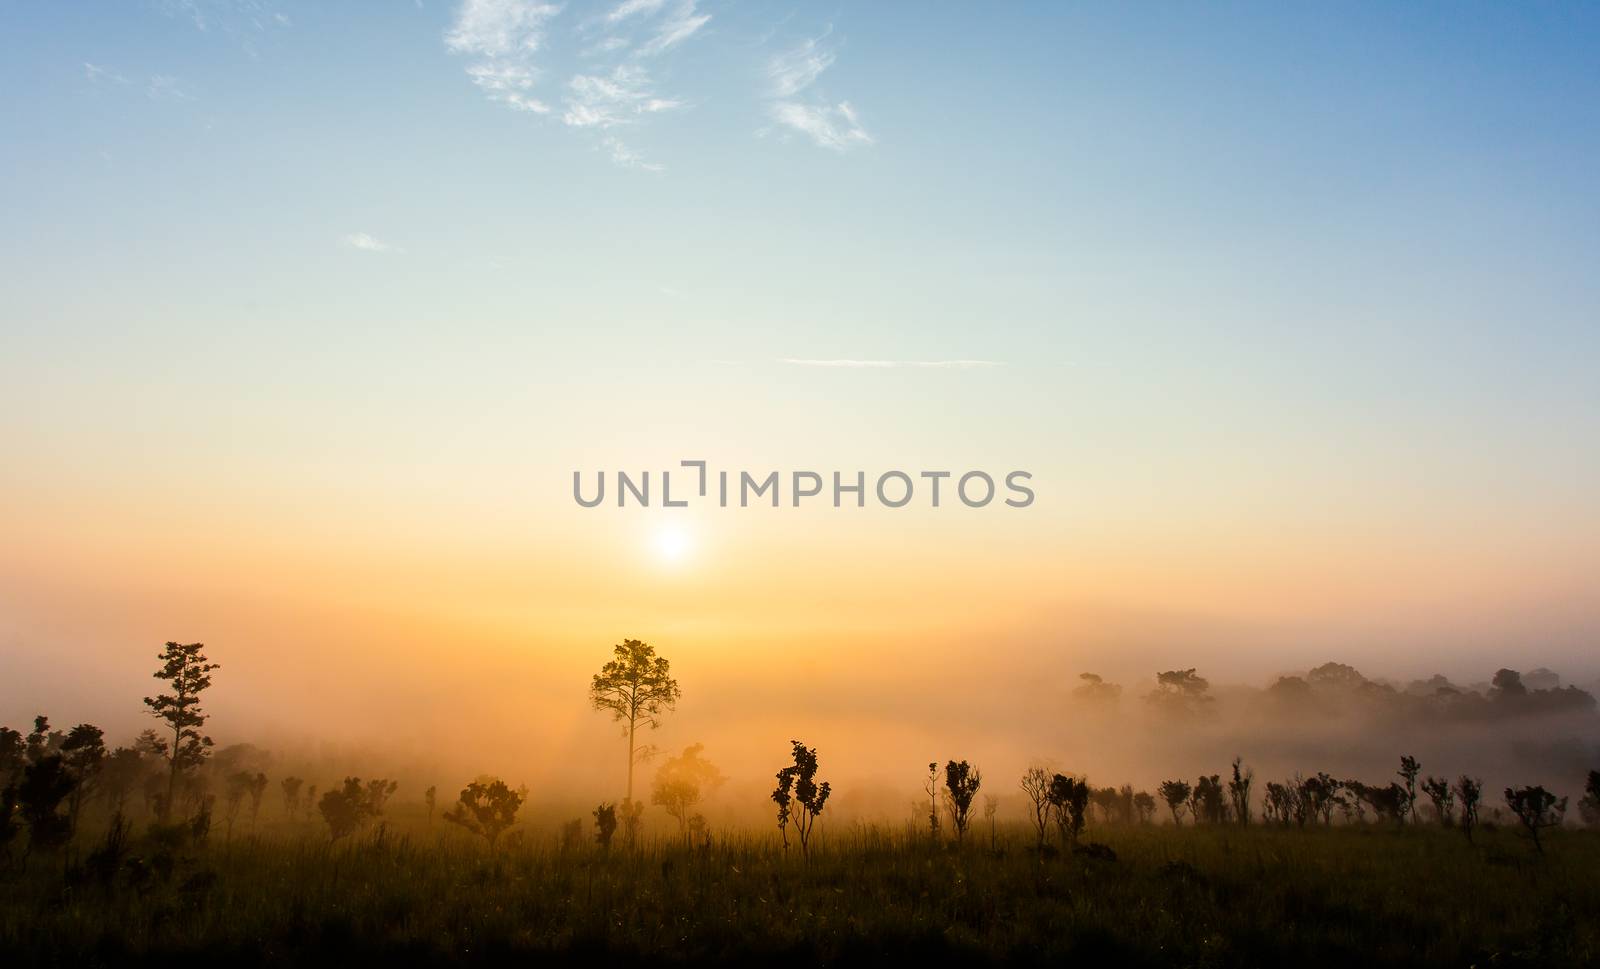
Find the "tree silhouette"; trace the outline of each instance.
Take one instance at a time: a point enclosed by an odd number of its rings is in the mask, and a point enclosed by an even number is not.
[[[603,801],[593,812],[596,824],[596,842],[603,851],[608,851],[618,824],[616,814],[615,806]]]
[[[936,762],[930,762],[928,766],[928,776],[925,782],[924,791],[928,798],[929,808],[928,818],[930,837],[935,842],[939,841],[940,823],[940,818],[937,806],[938,800],[938,766]]]
[[[670,661],[656,655],[653,647],[639,640],[629,639],[614,646],[614,656],[592,679],[589,696],[594,710],[611,712],[614,721],[625,725],[624,732],[628,739],[627,800],[632,801],[634,768],[641,751],[636,739],[638,728],[657,729],[663,714],[672,710],[682,694],[678,684],[670,675]]]
[[[1453,816],[1455,795],[1447,778],[1435,777],[1430,775],[1422,782],[1422,789],[1433,805],[1435,816],[1442,827],[1450,827],[1454,820]]]
[[[1419,762],[1413,757],[1406,755],[1401,757],[1401,768],[1397,773],[1404,781],[1405,803],[1404,814],[1415,820],[1415,805],[1417,794],[1417,779],[1420,772]]]
[[[224,805],[225,835],[231,841],[231,835],[237,815],[246,797],[254,786],[254,775],[246,771],[233,773],[228,778],[225,790]]]
[[[958,762],[952,760],[947,763],[945,770],[945,797],[957,838],[958,845],[964,842],[964,835],[970,820],[970,812],[981,783],[981,773],[965,760]]]
[[[396,782],[377,780],[364,784],[357,777],[346,777],[340,787],[325,792],[318,803],[318,808],[329,828],[332,840],[336,841],[351,834],[382,813],[383,801],[398,787]]]
[[[444,820],[458,825],[484,838],[490,851],[494,850],[500,836],[516,823],[516,815],[526,797],[526,788],[513,790],[502,779],[485,776],[475,780],[460,792],[457,803],[443,814]]]
[[[1589,770],[1584,795],[1579,803],[1580,815],[1586,824],[1593,826],[1600,825],[1600,771]]]
[[[172,740],[168,750],[169,773],[166,793],[160,804],[159,817],[164,822],[169,821],[181,774],[202,764],[214,742],[200,731],[208,718],[200,706],[201,695],[211,684],[211,673],[221,667],[210,662],[202,652],[203,643],[183,644],[167,641],[163,653],[157,657],[162,663],[153,678],[169,681],[171,692],[144,698],[143,702],[155,717],[164,721],[172,732]]]
[[[1032,820],[1036,833],[1036,850],[1042,851],[1044,847],[1051,813],[1051,806],[1049,798],[1050,784],[1050,777],[1043,768],[1034,767],[1027,770],[1020,781],[1020,786],[1028,797],[1032,807]]]
[[[1198,714],[1215,701],[1209,694],[1209,681],[1198,675],[1194,667],[1184,670],[1172,670],[1157,673],[1157,687],[1146,696],[1146,701],[1171,714],[1186,716]]]
[[[1050,779],[1049,798],[1064,848],[1075,842],[1084,825],[1086,811],[1089,802],[1090,788],[1086,780],[1073,778],[1057,773]]]
[[[427,824],[430,828],[437,804],[437,787],[431,784],[424,792],[424,801],[426,812]]]
[[[1530,835],[1537,851],[1543,853],[1540,829],[1554,827],[1561,825],[1567,805],[1567,797],[1558,798],[1541,786],[1528,786],[1520,788],[1506,788],[1504,794],[1507,805]]]
[[[678,822],[680,834],[687,837],[689,833],[689,823],[694,810],[705,795],[719,787],[725,779],[715,766],[701,756],[705,745],[697,743],[684,749],[680,756],[668,759],[658,768],[652,790],[652,803],[661,806]]]
[[[59,749],[65,769],[73,781],[73,789],[68,798],[67,811],[70,832],[76,833],[81,808],[86,798],[97,792],[100,773],[104,766],[107,755],[102,729],[85,723],[76,726],[68,732]]]
[[[1226,821],[1228,810],[1224,792],[1224,788],[1219,775],[1215,774],[1198,778],[1191,796],[1191,813],[1197,823],[1219,824]]]
[[[818,768],[816,749],[805,747],[799,740],[791,740],[793,765],[779,770],[776,775],[777,784],[771,798],[778,805],[778,825],[786,851],[788,846],[787,831],[789,823],[793,821],[803,855],[809,860],[809,842],[815,823],[831,793],[829,782],[816,783],[815,778]]]
[[[1162,783],[1159,788],[1159,793],[1168,806],[1176,827],[1181,827],[1182,821],[1182,812],[1189,801],[1192,793],[1191,785],[1183,780],[1169,780]]]
[[[17,809],[29,832],[28,852],[38,849],[50,850],[64,846],[72,834],[70,820],[61,810],[64,801],[71,795],[76,783],[61,754],[55,751],[41,750],[40,754],[23,768],[21,780],[15,787]]]
[[[1461,805],[1460,824],[1469,842],[1472,842],[1473,832],[1478,820],[1478,809],[1482,793],[1482,781],[1462,774],[1455,784],[1454,791]]]
[[[1133,796],[1133,805],[1138,821],[1142,825],[1151,824],[1157,807],[1155,799],[1149,792],[1141,791]]]
[[[1241,757],[1236,756],[1231,764],[1232,776],[1227,787],[1229,797],[1235,819],[1242,825],[1248,825],[1251,817],[1250,791],[1254,775],[1253,770],[1243,767]]]
[[[990,834],[990,847],[991,851],[997,850],[997,838],[996,817],[999,805],[999,799],[995,795],[987,794],[984,800],[984,816],[988,823]]]
[[[1295,795],[1292,789],[1284,784],[1268,781],[1265,786],[1263,802],[1263,817],[1266,822],[1287,826],[1295,820]]]
[[[1116,702],[1123,691],[1120,685],[1106,682],[1099,674],[1085,672],[1078,676],[1082,682],[1071,692],[1078,701],[1096,704],[1108,704]]]
[[[301,791],[303,787],[303,779],[294,776],[290,776],[280,780],[280,787],[283,797],[286,816],[292,821],[298,813]]]

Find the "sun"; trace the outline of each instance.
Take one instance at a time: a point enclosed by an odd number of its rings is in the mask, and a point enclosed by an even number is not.
[[[668,565],[679,565],[686,561],[694,552],[694,537],[687,527],[679,524],[667,524],[657,528],[652,539],[653,549],[658,560]]]

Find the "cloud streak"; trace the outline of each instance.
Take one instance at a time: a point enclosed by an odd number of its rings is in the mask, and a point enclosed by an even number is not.
[[[365,232],[347,234],[342,241],[345,246],[360,251],[375,253],[399,253],[404,251],[380,240]]]
[[[937,369],[960,370],[983,369],[1003,366],[1002,362],[976,359],[961,359],[924,361],[906,360],[783,358],[781,358],[780,362],[788,365],[819,368],[858,369]]]
[[[846,100],[834,102],[816,93],[808,94],[818,80],[835,62],[836,54],[823,44],[831,32],[830,28],[819,37],[806,39],[794,47],[773,57],[767,67],[770,98],[768,113],[771,120],[784,127],[807,136],[818,146],[841,152],[873,143],[873,138],[863,125],[855,108]]]

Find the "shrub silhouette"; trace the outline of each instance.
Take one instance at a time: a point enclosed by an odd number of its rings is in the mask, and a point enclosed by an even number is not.
[[[28,850],[53,850],[66,844],[72,834],[70,820],[61,810],[63,803],[73,791],[76,783],[60,753],[44,753],[23,768],[21,781],[15,786],[15,797],[19,813],[29,832]]]
[[[957,762],[952,760],[947,763],[945,770],[945,799],[957,837],[958,845],[964,842],[964,835],[969,825],[972,805],[981,784],[981,773],[964,760]]]
[[[1580,815],[1586,824],[1593,826],[1600,825],[1600,771],[1589,770],[1584,795],[1579,804]]]
[[[1450,827],[1454,822],[1454,807],[1455,795],[1447,778],[1434,777],[1430,775],[1423,781],[1422,790],[1433,805],[1435,816],[1441,826]]]
[[[377,780],[364,785],[358,777],[346,777],[339,788],[325,792],[318,803],[318,808],[330,831],[331,839],[336,841],[348,836],[382,813],[383,800],[396,788],[395,782]]]
[[[720,786],[726,779],[715,766],[701,756],[705,745],[697,743],[684,749],[680,756],[668,759],[658,768],[652,790],[652,803],[661,806],[677,821],[681,835],[688,837],[690,820],[695,808],[706,794]]]
[[[1064,849],[1075,842],[1084,825],[1086,811],[1089,801],[1090,788],[1086,780],[1072,778],[1058,773],[1051,778],[1049,798]]]
[[[1170,780],[1162,783],[1159,788],[1159,792],[1163,800],[1167,803],[1176,827],[1181,827],[1182,821],[1182,813],[1190,800],[1192,792],[1191,784],[1183,780]]]
[[[1034,767],[1028,769],[1021,778],[1020,785],[1029,799],[1032,811],[1031,821],[1035,829],[1036,837],[1036,850],[1043,851],[1052,809],[1049,798],[1050,782],[1049,776],[1043,768]]]
[[[1262,808],[1264,821],[1270,823],[1274,822],[1282,826],[1287,826],[1294,822],[1296,815],[1295,805],[1296,799],[1294,792],[1288,785],[1270,781],[1265,784]]]
[[[815,823],[831,793],[829,782],[815,783],[815,776],[819,767],[815,748],[807,748],[799,740],[792,740],[793,764],[778,771],[776,775],[777,785],[771,797],[778,806],[778,824],[785,849],[788,845],[787,828],[792,819],[804,857],[809,858],[809,844]]]
[[[1540,829],[1558,826],[1562,823],[1567,805],[1567,797],[1558,798],[1541,786],[1528,786],[1520,788],[1506,788],[1504,794],[1507,805],[1530,835],[1537,851],[1543,852]]]
[[[1214,775],[1198,777],[1191,796],[1191,813],[1197,823],[1219,824],[1226,821],[1228,810],[1220,775]]]
[[[1404,807],[1401,819],[1402,823],[1408,817],[1415,821],[1415,803],[1417,795],[1417,779],[1420,772],[1419,762],[1413,757],[1406,755],[1401,757],[1401,768],[1397,773],[1404,781]]]
[[[1250,791],[1254,775],[1253,770],[1243,766],[1241,757],[1236,756],[1231,764],[1232,776],[1227,788],[1228,794],[1234,817],[1241,825],[1248,825],[1251,817]]]
[[[1469,842],[1473,841],[1473,833],[1478,821],[1478,810],[1482,793],[1482,781],[1461,774],[1454,787],[1454,792],[1460,804],[1460,824]]]
[[[615,806],[603,801],[593,812],[596,825],[595,840],[602,850],[608,851],[611,845],[613,836],[618,825]]]
[[[302,778],[290,776],[280,780],[280,788],[282,792],[286,817],[292,820],[298,813],[301,793],[304,783]]]
[[[485,776],[472,781],[460,793],[456,804],[442,815],[444,819],[484,838],[490,850],[494,850],[501,835],[516,824],[516,815],[526,797],[526,789],[513,790],[500,778]]]

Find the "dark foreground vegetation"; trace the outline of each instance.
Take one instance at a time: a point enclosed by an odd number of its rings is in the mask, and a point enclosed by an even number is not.
[[[846,829],[819,840],[807,860],[764,837],[719,839],[692,849],[677,839],[628,849],[513,845],[496,850],[422,834],[398,837],[384,828],[338,843],[243,838],[209,845],[138,839],[120,870],[35,865],[0,882],[0,949],[7,965],[298,964],[348,960],[365,965],[525,960],[530,964],[625,961],[821,965],[909,959],[914,966],[935,962],[1118,965],[1474,965],[1593,966],[1600,962],[1600,838],[1587,831],[1551,831],[1543,856],[1509,828],[1483,830],[1474,843],[1442,829],[1371,826],[1318,828],[1112,826],[1068,852],[1035,851],[1030,831],[1009,828],[961,846],[930,841],[924,832]]]
[[[114,750],[90,723],[58,731],[40,716],[29,733],[0,727],[0,966],[49,966],[529,963],[987,964],[1592,966],[1600,964],[1600,775],[1591,770],[1577,802],[1580,830],[1567,815],[1569,798],[1532,784],[1491,791],[1474,775],[1436,776],[1406,755],[1391,776],[1364,781],[1315,772],[1260,782],[1241,757],[1224,772],[1162,782],[1153,793],[1035,767],[998,786],[967,760],[928,763],[915,820],[874,827],[827,811],[833,789],[818,751],[795,739],[776,764],[766,829],[712,826],[699,809],[725,779],[696,743],[655,766],[648,804],[673,822],[671,837],[651,836],[634,768],[653,758],[639,734],[655,728],[682,695],[668,663],[644,642],[626,640],[591,682],[591,704],[618,724],[627,743],[626,795],[550,829],[525,825],[526,789],[486,775],[441,798],[435,785],[399,798],[394,779],[323,778],[322,790],[300,775],[267,776],[265,753],[246,744],[214,751],[201,703],[216,669],[197,644],[168,643],[155,675],[163,687],[143,702],[159,727]],[[1163,703],[1204,695],[1193,670],[1161,673]],[[1024,809],[1002,818],[996,786]]]

